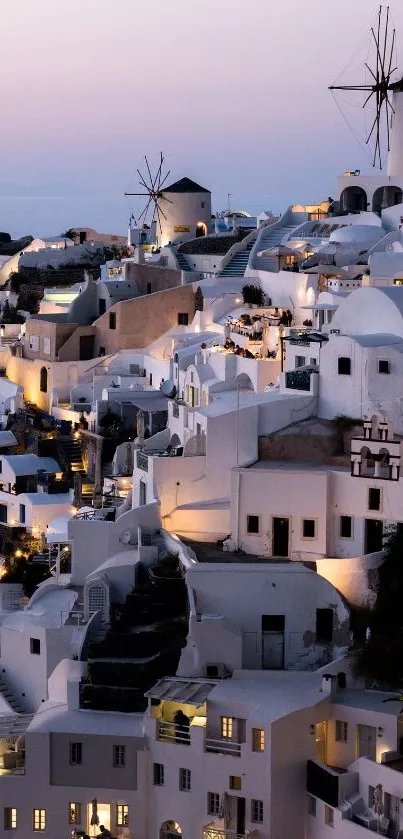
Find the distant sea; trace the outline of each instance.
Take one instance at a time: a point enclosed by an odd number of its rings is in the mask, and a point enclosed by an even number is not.
[[[15,238],[25,235],[42,236],[59,235],[69,228],[76,227],[91,227],[101,232],[125,235],[131,211],[131,207],[123,196],[120,198],[96,196],[91,197],[75,196],[45,196],[13,195],[9,196],[0,194],[0,231],[8,232]]]

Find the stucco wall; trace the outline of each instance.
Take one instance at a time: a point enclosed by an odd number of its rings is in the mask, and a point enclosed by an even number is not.
[[[144,264],[126,263],[125,268],[125,277],[126,281],[133,281],[137,284],[140,294],[148,294],[148,284],[150,284],[152,293],[175,287],[181,285],[181,271],[170,268]]]
[[[192,286],[180,286],[115,304],[109,311],[95,321],[94,325],[96,330],[95,341],[95,355],[99,354],[100,346],[105,349],[106,354],[113,353],[123,349],[146,347],[162,334],[178,325],[178,313],[188,313],[189,325],[194,317],[195,309],[195,295]],[[109,329],[110,316],[113,311],[116,315],[116,329]]]

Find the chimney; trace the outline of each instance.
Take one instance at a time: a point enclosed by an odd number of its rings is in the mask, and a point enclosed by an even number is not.
[[[335,676],[331,674],[327,673],[322,676],[322,684],[321,691],[325,694],[331,695],[334,691],[335,680]]]

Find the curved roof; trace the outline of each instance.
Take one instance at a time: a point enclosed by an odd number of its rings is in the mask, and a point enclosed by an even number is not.
[[[201,186],[191,179],[187,177],[184,177],[179,180],[161,190],[162,193],[209,193],[210,195],[210,191]]]
[[[403,286],[390,286],[385,288],[366,287],[355,290],[342,301],[332,321],[332,329],[339,329],[342,334],[354,336],[361,335],[382,333],[403,338]]]
[[[362,225],[354,224],[340,227],[331,233],[329,237],[329,242],[334,243],[358,243],[375,242],[382,238],[386,233],[380,225]]]
[[[29,605],[22,611],[17,612],[7,617],[3,623],[3,628],[24,632],[30,626],[35,625],[44,628],[58,628],[66,622],[77,598],[77,593],[71,589],[59,589],[45,590],[41,596],[37,596],[31,607]]]

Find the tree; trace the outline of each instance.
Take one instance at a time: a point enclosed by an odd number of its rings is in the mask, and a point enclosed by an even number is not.
[[[61,238],[68,238],[74,241],[75,241],[76,237],[77,237],[77,233],[75,230],[70,228],[63,233],[61,234]]]

